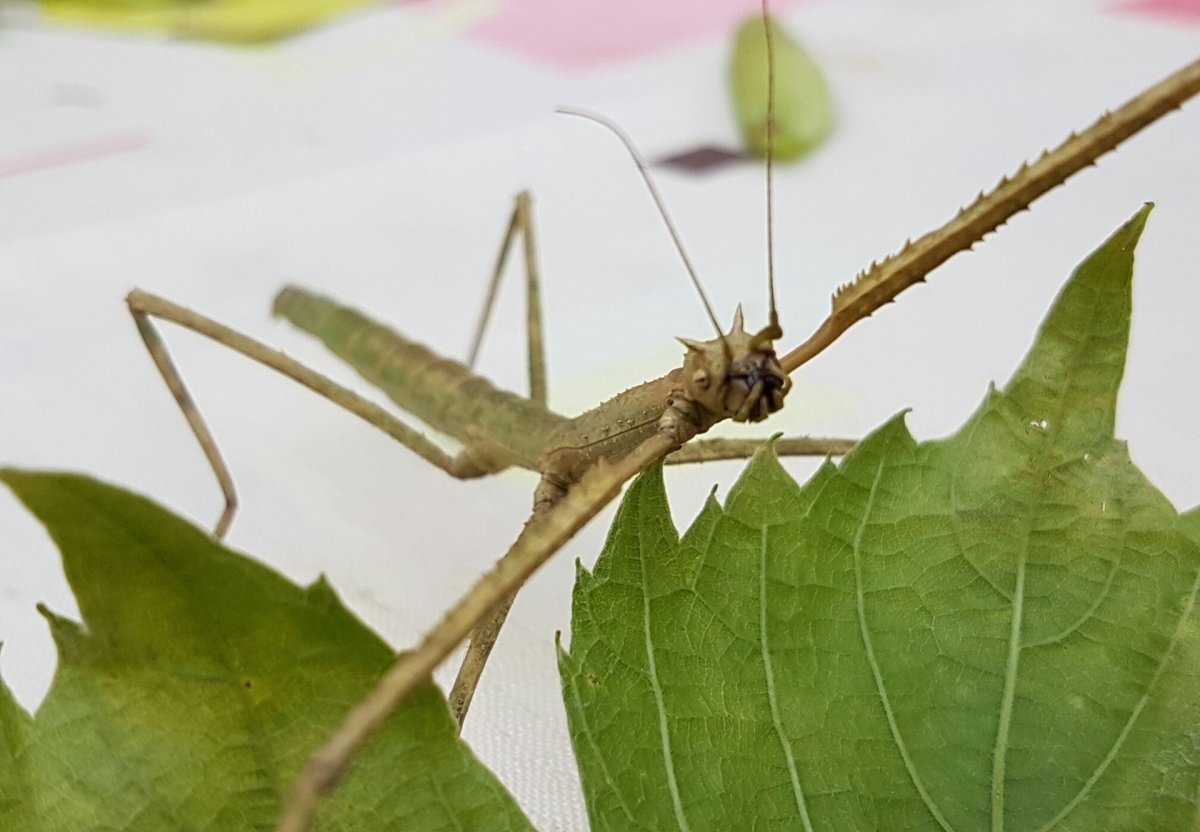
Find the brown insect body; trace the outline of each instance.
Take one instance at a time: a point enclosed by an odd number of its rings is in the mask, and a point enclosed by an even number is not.
[[[462,466],[483,474],[515,465],[536,471],[543,477],[534,504],[552,503],[597,462],[619,460],[656,432],[668,432],[679,446],[723,420],[759,421],[780,408],[792,383],[775,355],[767,330],[753,335],[745,331],[740,307],[728,333],[708,341],[680,339],[686,348],[683,365],[660,377],[628,389],[572,419],[534,405],[528,399],[495,386],[460,363],[437,355],[355,310],[297,287],[286,287],[273,305],[277,314],[319,339],[401,407],[463,443]]]
[[[752,336],[744,330],[740,306],[729,333],[708,341],[680,340],[686,348],[684,364],[667,374],[627,390],[575,418],[562,423],[547,439],[545,452],[538,466],[546,488],[562,491],[579,480],[582,474],[601,460],[612,462],[623,457],[656,432],[668,432],[680,445],[724,420],[759,421],[780,408],[792,382],[779,364],[771,343],[760,333]],[[539,494],[538,502],[550,495]]]

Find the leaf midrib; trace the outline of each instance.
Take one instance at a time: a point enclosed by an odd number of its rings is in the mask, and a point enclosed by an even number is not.
[[[647,555],[643,547],[640,547],[638,559],[642,586],[643,618],[643,634],[647,657],[647,670],[655,700],[660,738],[668,787],[677,824],[682,832],[690,832],[690,828],[683,808],[676,775],[665,706],[662,689],[658,673],[651,624],[651,596],[646,566]]]
[[[1058,327],[1061,335],[1072,340],[1071,355],[1065,366],[1066,384],[1056,387],[1057,394],[1050,403],[1053,409],[1050,430],[1039,434],[1035,453],[1031,453],[1036,481],[1036,492],[1025,507],[1028,520],[1017,566],[1013,593],[1008,652],[997,732],[993,750],[991,825],[993,832],[1005,832],[1006,784],[1005,780],[1009,735],[1013,714],[1016,687],[1020,668],[1020,655],[1025,646],[1021,642],[1024,620],[1025,580],[1032,529],[1048,481],[1046,458],[1047,450],[1057,447],[1054,442],[1062,435],[1069,404],[1075,397],[1078,370],[1091,342],[1099,304],[1091,304],[1083,337],[1076,338],[1069,330]],[[1007,389],[1003,395],[1006,399],[1011,395]],[[1088,788],[1086,783],[1081,793]]]
[[[874,504],[885,467],[885,462],[881,456],[868,496],[867,503],[863,510],[862,519],[855,533],[853,547],[857,617],[866,655],[892,736],[910,778],[931,815],[946,832],[955,832],[954,828],[947,820],[926,788],[901,734],[883,679],[882,670],[877,659],[867,623],[862,568],[862,539],[874,508]]]
[[[808,812],[803,788],[799,780],[795,758],[789,741],[785,733],[778,704],[776,684],[768,640],[767,613],[767,563],[769,526],[765,524],[760,529],[759,550],[759,609],[760,647],[773,726],[785,756],[791,786],[797,809],[806,832],[813,832],[814,827]]]

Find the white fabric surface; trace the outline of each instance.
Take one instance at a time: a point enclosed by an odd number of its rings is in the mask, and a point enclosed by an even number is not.
[[[134,332],[121,299],[133,285],[157,292],[261,337],[362,390],[353,374],[268,315],[272,293],[289,280],[329,291],[448,354],[462,356],[514,193],[533,188],[544,273],[552,406],[574,413],[677,362],[675,335],[708,337],[706,323],[631,164],[608,134],[550,113],[559,102],[591,107],[615,117],[651,157],[710,141],[733,144],[723,81],[725,41],[709,38],[626,62],[569,72],[454,33],[489,6],[461,3],[420,11],[385,7],[265,51],[60,30],[20,19],[0,35],[0,267],[0,463],[80,470],[141,491],[207,526],[219,512],[218,490]],[[984,186],[1200,53],[1200,22],[1115,12],[1107,3],[852,2],[806,4],[788,16],[830,75],[841,120],[827,148],[777,176],[781,312],[790,346],[826,313],[828,294],[865,264],[940,223]],[[1200,502],[1198,286],[1200,207],[1200,105],[1159,123],[866,323],[798,375],[788,408],[766,430],[860,435],[904,407],[919,438],[951,432],[978,404],[989,381],[1008,378],[1068,271],[1147,199],[1159,203],[1139,248],[1134,333],[1118,428],[1141,467],[1181,509]],[[167,341],[231,463],[243,500],[228,542],[303,583],[324,571],[347,603],[396,646],[411,644],[514,538],[528,512],[534,477],[521,472],[460,484],[302,389],[193,336],[171,329]],[[595,560],[611,510],[537,576],[521,595],[474,706],[465,736],[545,831],[587,827],[558,691],[552,636],[568,628],[573,559]],[[749,163],[701,177],[662,172],[658,179],[721,316],[743,300],[751,323],[765,316],[762,172]],[[49,539],[6,492],[0,492],[0,672],[25,704],[34,708],[52,679],[54,651],[35,602],[78,615]],[[481,369],[503,385],[525,389],[519,284],[513,273]],[[726,493],[739,466],[724,464],[669,472],[668,485],[682,527],[714,483]],[[103,158],[24,171],[49,150],[127,147]]]

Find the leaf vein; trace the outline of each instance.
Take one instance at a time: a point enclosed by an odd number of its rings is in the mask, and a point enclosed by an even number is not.
[[[1083,801],[1117,755],[1149,701],[1154,690],[1180,639],[1185,628],[1185,623],[1192,617],[1198,592],[1200,592],[1200,568],[1196,572],[1187,602],[1180,616],[1167,648],[1163,653],[1147,686],[1104,758],[1098,765],[1074,797],[1049,821],[1039,828],[1038,832],[1045,832],[1051,829],[1062,820]]]
[[[579,721],[588,745],[592,750],[603,774],[606,783],[611,789],[620,807],[633,826],[637,823],[634,816],[615,780],[612,775],[605,758],[599,746],[591,729],[591,724],[588,718],[588,709],[584,707],[579,691],[576,675],[571,678],[569,688],[580,718]]]
[[[962,540],[962,529],[960,519],[961,514],[958,496],[959,475],[964,462],[970,455],[960,453],[955,463],[950,483],[950,516],[952,533],[956,546],[963,559],[980,578],[1008,603],[1012,601],[1010,594],[983,571],[981,567],[967,554],[967,549]],[[978,418],[973,423],[964,443],[969,447],[972,445],[975,434],[982,422],[982,418]]]
[[[1062,642],[1081,627],[1094,615],[1109,594],[1122,560],[1120,554],[1110,562],[1110,568],[1103,587],[1089,606],[1076,620],[1068,625],[1061,631],[1039,640],[1025,643],[1024,648],[1045,646]],[[1122,531],[1121,543],[1117,551],[1124,552],[1125,533]]]
[[[885,466],[881,458],[853,542],[853,552],[855,575],[855,589],[858,623],[866,657],[874,679],[891,733],[907,772],[931,816],[947,832],[954,832],[954,828],[944,816],[925,786],[902,736],[883,680],[881,667],[878,663],[866,618],[862,563],[862,542],[864,533],[871,516]]]
[[[642,582],[643,618],[643,631],[645,648],[647,653],[647,670],[655,700],[660,738],[667,781],[677,825],[684,832],[691,832],[683,807],[676,776],[666,711],[661,683],[658,675],[655,650],[651,629],[651,603],[649,583],[646,567],[647,556],[643,548],[639,553],[638,559]]]
[[[776,684],[772,660],[768,642],[767,609],[767,565],[769,528],[763,525],[760,535],[759,607],[760,643],[769,703],[774,730],[779,741],[786,759],[790,782],[794,799],[805,830],[812,832],[814,827],[808,812],[803,788],[799,780],[796,763],[790,742],[784,731],[778,703]]]

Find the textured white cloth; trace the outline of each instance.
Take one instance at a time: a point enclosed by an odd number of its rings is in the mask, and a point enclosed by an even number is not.
[[[307,284],[359,305],[446,354],[462,356],[514,193],[533,188],[542,257],[552,406],[570,414],[675,364],[681,351],[671,336],[708,337],[706,322],[628,158],[604,131],[550,114],[557,103],[586,106],[612,115],[652,157],[736,139],[723,88],[726,39],[698,35],[628,56],[564,66],[463,26],[489,7],[463,3],[418,11],[389,6],[264,51],[53,29],[21,20],[0,34],[0,263],[0,463],[85,471],[143,492],[208,526],[220,510],[217,488],[124,313],[123,293],[141,285],[256,335],[363,389],[316,345],[268,318],[271,296],[284,281]],[[790,346],[823,317],[830,292],[871,260],[939,224],[983,187],[1200,53],[1197,3],[1060,3],[858,2],[804,4],[787,16],[830,76],[840,121],[830,143],[804,164],[777,171],[780,306]],[[906,406],[917,437],[941,435],[961,424],[993,381],[1012,372],[1067,272],[1147,199],[1159,203],[1139,249],[1133,342],[1118,429],[1147,475],[1181,508],[1200,501],[1198,286],[1200,105],[1192,103],[1090,170],[854,331],[805,371],[771,431],[861,435]],[[410,644],[514,538],[529,510],[534,478],[521,472],[457,483],[302,389],[191,335],[169,330],[166,338],[234,470],[243,504],[228,541],[303,583],[324,571],[349,605],[397,646]],[[553,635],[568,628],[573,559],[594,560],[610,513],[600,518],[522,592],[469,718],[466,737],[545,831],[587,827],[558,691]],[[762,170],[747,163],[702,176],[662,172],[659,182],[721,316],[745,301],[750,323],[764,320]],[[33,708],[50,684],[54,651],[34,603],[78,615],[48,538],[0,491],[0,671],[22,701]],[[505,387],[525,389],[519,274],[512,274],[481,367]],[[727,492],[737,464],[671,471],[667,483],[682,526],[714,483]]]

